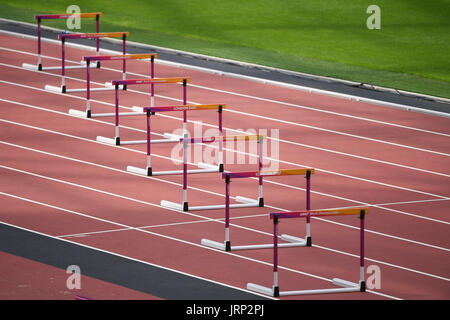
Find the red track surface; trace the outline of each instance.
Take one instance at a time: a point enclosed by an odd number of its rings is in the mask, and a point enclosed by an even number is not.
[[[224,241],[223,219],[224,211],[218,210],[184,213],[159,207],[160,200],[181,201],[182,176],[140,177],[126,172],[126,165],[145,167],[145,146],[112,147],[95,142],[96,136],[113,137],[113,118],[91,120],[68,116],[69,108],[85,110],[84,94],[57,94],[43,90],[46,84],[60,86],[58,72],[33,72],[21,68],[22,63],[36,63],[34,41],[0,33],[0,106],[1,202],[0,221],[123,255],[244,289],[248,282],[272,286],[272,250],[221,252],[199,245],[202,238]],[[448,119],[242,80],[166,66],[156,61],[156,77],[189,76],[188,101],[192,103],[225,103],[224,128],[244,131],[264,129],[279,129],[280,168],[315,167],[317,172],[312,177],[312,209],[350,206],[372,206],[366,221],[366,266],[377,265],[381,270],[381,288],[364,293],[354,293],[287,297],[283,299],[450,299],[449,223],[450,123]],[[338,217],[333,219],[312,219],[313,248],[284,248],[279,251],[281,291],[333,287],[329,280],[335,277],[358,282],[359,220],[355,217]],[[154,299],[158,298],[94,279],[84,278],[83,292],[69,292],[65,285],[67,274],[59,269],[2,253],[0,267],[2,273],[0,299],[73,299],[73,294],[82,294],[97,299]],[[264,188],[266,208],[232,209],[231,241],[233,245],[271,242],[272,225],[266,213],[277,210],[304,210],[304,178],[288,177],[267,178]],[[189,175],[189,205],[224,204],[224,184],[217,174]],[[121,140],[144,139],[145,121],[141,116],[122,119]],[[120,106],[148,105],[149,99],[145,86],[131,86],[127,92],[120,92]],[[181,90],[178,85],[156,85],[156,105],[180,104]],[[92,82],[102,83],[121,78],[119,62],[103,63],[103,70],[93,70]],[[92,93],[92,112],[112,112],[113,91]],[[156,116],[152,124],[152,132],[171,132],[181,126],[181,114],[173,113],[178,119]],[[232,183],[232,196],[239,195],[255,198],[257,191],[256,180],[240,179]],[[218,124],[216,112],[201,111],[189,113],[189,120],[202,121],[204,131]],[[304,237],[304,220],[291,219],[281,222],[280,232]],[[68,89],[84,87],[85,70],[69,70],[67,82]],[[148,63],[134,61],[127,64],[128,71],[148,76]],[[153,157],[153,170],[170,170],[176,167],[170,160]],[[66,59],[78,61],[90,52],[69,47]],[[170,157],[173,144],[152,146],[154,154]],[[59,46],[45,43],[43,55],[59,58]],[[44,59],[44,65],[59,65],[59,60]],[[228,170],[243,166],[225,166]]]

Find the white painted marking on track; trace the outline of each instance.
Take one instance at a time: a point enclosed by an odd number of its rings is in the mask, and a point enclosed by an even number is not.
[[[351,137],[379,143],[383,143],[391,145],[420,151],[433,153],[445,156],[450,156],[450,154],[440,152],[396,143],[383,140],[366,137],[347,133],[335,130],[332,130],[303,124],[295,122],[278,119],[254,114],[230,109],[224,109],[228,112],[234,112],[248,116],[260,118],[264,119],[307,128]],[[395,126],[400,128],[424,132],[446,136],[450,136],[449,134],[435,132],[428,130],[399,125],[382,121],[375,120],[358,117],[329,111],[325,111],[320,109],[307,107],[278,101],[270,99],[261,98],[253,96],[222,90],[209,88],[207,87],[196,85],[190,83],[189,86],[221,92],[228,94],[236,95],[247,98],[285,105],[294,106],[294,107],[329,113],[358,119],[359,120],[369,121],[379,123],[385,125]],[[117,69],[102,67],[102,69],[121,73],[122,71]],[[84,80],[76,78],[65,77],[68,79],[76,80],[85,82]],[[141,76],[146,76],[144,75],[130,72],[129,74]],[[133,91],[148,95],[149,93],[137,91]],[[0,49],[8,50],[9,49],[0,47]],[[195,102],[188,102],[194,104],[200,104]],[[57,58],[52,58],[56,60],[61,60]],[[34,71],[38,73],[43,71]],[[55,76],[60,76],[58,75],[51,74]]]
[[[187,244],[192,245],[217,252],[222,252],[224,251],[214,249],[184,240],[140,229],[141,228],[132,227],[110,221],[110,223],[125,226],[129,231],[130,229],[147,233],[153,235],[166,238],[177,241]],[[58,207],[37,201],[18,196],[0,192],[2,195],[11,197],[19,199],[25,201],[49,207],[59,210],[86,217],[91,217],[88,215]],[[300,270],[279,266],[280,269],[285,269],[294,272],[315,278],[327,281],[331,281],[332,280],[323,277],[300,271]],[[258,263],[265,264],[269,263],[260,260],[248,258],[243,256],[239,255],[233,253],[234,256],[248,260]],[[422,275],[436,277],[441,280],[450,281],[450,280],[442,277],[433,275],[419,271],[418,273]],[[416,270],[402,267],[402,269],[412,272],[417,272]],[[345,253],[345,254],[359,259],[359,256],[351,254]],[[369,292],[383,295],[380,291],[370,291]],[[63,240],[59,237],[52,236],[52,238]],[[396,265],[387,264],[392,267],[397,267]],[[384,264],[383,262],[377,260],[377,263]],[[327,250],[327,248],[318,246],[319,248],[323,248]],[[92,218],[97,220],[96,216]],[[0,222],[8,225],[10,225],[6,223]],[[69,240],[65,240],[67,241],[73,243]],[[335,252],[337,250],[331,250]],[[169,268],[161,267],[167,269]]]
[[[85,141],[94,142],[93,140],[65,134],[58,132],[46,129],[44,129],[28,125],[12,122],[10,122],[15,124],[24,126],[38,130],[49,132],[66,136],[73,138],[80,139]],[[420,216],[389,208],[381,208],[389,211],[394,212],[400,213],[412,216],[437,222],[447,224],[448,222],[430,218]],[[61,112],[33,106],[21,103],[19,103],[3,99],[0,98],[0,101],[4,100],[13,103],[24,106],[37,108],[38,109],[52,112],[60,114],[67,116],[67,114]],[[325,196],[337,198],[342,200],[354,202],[363,205],[371,205],[366,203],[347,198],[339,197],[328,194],[318,192],[314,192]],[[288,185],[273,181],[265,180],[269,183],[275,184],[304,191],[304,189]],[[122,148],[127,150],[144,154],[144,152],[120,146]],[[155,154],[155,157],[160,157],[165,159],[170,160],[170,158],[161,156]],[[5,122],[9,122],[11,121],[5,120],[1,120]],[[103,122],[98,120],[94,120],[97,122]],[[448,197],[443,199],[449,199]]]
[[[408,169],[427,173],[450,177],[450,175],[421,168],[414,167],[377,159],[362,156],[339,151],[319,147],[287,140],[283,139],[273,139],[281,142],[321,151],[328,152],[360,159]],[[450,154],[440,152],[421,148],[411,147],[413,149],[417,151],[423,151],[445,156],[450,156]],[[181,118],[160,114],[159,116],[178,120],[182,120]],[[141,94],[149,95],[149,93],[130,89],[127,91],[137,93]],[[170,98],[165,96],[156,95],[154,96],[179,101],[183,101],[180,99]],[[97,100],[91,99],[91,102],[103,103],[103,104],[114,105],[112,104],[105,103]],[[203,122],[202,125],[217,128],[217,125],[211,125]],[[266,118],[270,121],[274,119],[265,117],[262,116],[254,115],[252,116]],[[12,85],[18,85],[14,83],[2,80],[2,82],[11,84]],[[68,79],[82,81],[81,79],[66,77]],[[229,109],[224,109],[228,111],[242,113],[237,111]],[[9,67],[16,67],[1,63],[0,64]],[[231,130],[240,133],[246,133],[236,130]],[[26,69],[23,70],[34,72],[39,72]],[[193,104],[200,104],[196,102],[187,102]],[[47,75],[57,76],[57,75],[49,73]],[[195,123],[198,121],[189,121],[187,122]],[[31,87],[27,86],[32,89],[39,89]],[[229,130],[231,129],[224,127],[224,129]],[[268,136],[269,141],[273,138],[269,137]],[[15,68],[22,69],[19,66]],[[67,96],[67,94],[58,93]],[[400,144],[396,146],[404,146]],[[330,174],[333,171],[329,171]],[[47,92],[47,90],[42,90]],[[76,97],[82,99],[84,98]],[[23,85],[21,86],[28,87]],[[304,126],[299,124],[297,125]]]
[[[310,148],[321,151],[335,153],[341,155],[352,157],[364,160],[371,161],[384,164],[403,168],[425,173],[429,173],[432,174],[446,177],[450,177],[450,175],[448,174],[433,171],[400,164],[366,157],[333,150],[313,146],[295,142],[282,139],[273,139],[280,142],[291,144],[303,147]],[[172,119],[182,121],[182,118],[161,114],[160,113],[159,117],[163,117]],[[121,127],[132,130],[138,131],[145,132],[144,130],[137,129],[129,127],[121,126]],[[234,131],[240,134],[246,134],[244,132],[223,127],[225,130],[229,130]],[[206,123],[202,123],[202,125],[213,127],[218,128],[214,125],[210,125]],[[243,153],[251,156],[258,157],[258,155],[247,153]],[[7,83],[13,85],[18,85],[2,80],[0,82]],[[280,160],[279,162],[282,163],[292,164],[292,163]],[[338,174],[332,171],[327,171],[327,173],[334,174]],[[197,121],[188,120],[188,122],[193,123],[197,123]],[[268,160],[279,160],[267,157]],[[129,107],[119,106],[122,108],[130,109]],[[95,100],[91,99],[91,102],[100,102]],[[224,148],[225,151],[234,151],[228,149]],[[128,89],[129,92],[133,92],[134,90]],[[324,171],[324,169],[317,169],[315,170]],[[31,89],[36,89],[38,88],[28,87]],[[269,141],[273,138],[268,137]],[[243,152],[235,151],[234,152],[241,153]],[[114,104],[107,104],[112,106]],[[63,95],[65,94],[59,93],[57,93]],[[210,147],[218,148],[214,146]],[[47,92],[49,91],[43,90]]]
[[[12,121],[3,119],[0,119],[0,121],[13,124],[22,126],[33,129],[51,133],[60,135],[81,140],[89,142],[97,143],[97,141],[62,133],[55,131],[41,128]],[[449,224],[449,222],[444,221],[421,216],[390,208],[386,208],[379,206],[376,207],[389,211],[403,214],[414,217],[432,221],[440,223]],[[376,206],[374,205],[368,204],[363,202],[347,198],[339,197],[324,193],[315,191],[311,191],[314,193],[347,201],[353,202],[362,205]],[[301,188],[281,183],[274,181],[266,180],[266,183],[269,183],[286,187],[298,190],[305,191],[303,188]],[[108,144],[102,144],[104,145],[117,148],[119,147],[126,150],[144,154],[146,153],[144,152],[120,146],[112,146]],[[196,188],[188,187],[198,191],[207,192],[218,195],[217,193],[213,193],[208,191]],[[171,159],[166,157],[160,156],[155,154],[155,157],[160,157],[169,160]],[[160,181],[165,181],[167,180],[159,179]],[[313,217],[316,219],[320,219],[322,218]],[[154,177],[150,177],[154,179],[158,179]],[[5,142],[1,143],[10,144]],[[252,179],[258,179],[256,178],[249,178]],[[0,101],[5,99],[0,99]],[[116,170],[121,170],[117,169],[113,169]]]
[[[158,63],[177,68],[183,68],[221,76],[227,76],[233,78],[238,78],[254,82],[277,86],[304,91],[311,93],[320,95],[333,96],[341,99],[359,101],[365,103],[391,107],[403,110],[412,110],[418,112],[446,117],[450,116],[446,113],[423,109],[415,107],[409,106],[356,96],[329,91],[288,84],[282,82],[267,80],[236,74],[205,68],[192,66],[184,64],[158,59]],[[93,51],[91,47],[79,44],[71,43],[67,43],[66,45],[89,51]],[[310,108],[315,111],[329,113],[334,113],[330,111],[298,105],[294,105],[295,107],[306,108]],[[100,52],[111,54],[120,54],[122,52],[100,48]],[[0,30],[0,32],[15,36],[24,37],[24,35],[8,31]],[[37,54],[8,48],[2,48],[5,50],[12,50],[30,55],[37,56]],[[60,44],[54,40],[43,38],[43,41]],[[340,113],[335,113],[336,115],[347,116],[353,118],[356,116]],[[220,93],[223,90],[205,87],[208,90],[212,90]],[[380,122],[377,120],[359,117],[362,120]],[[58,58],[41,55],[43,57],[55,60],[61,60]],[[387,125],[400,126],[405,128],[411,128],[408,127],[386,122]],[[26,35],[26,38],[36,39],[36,36]],[[113,70],[117,72],[121,72],[121,70],[108,68],[104,68],[107,70]],[[129,72],[129,74],[140,76],[143,76],[141,74]],[[279,101],[279,104],[290,105],[287,103]],[[412,128],[412,130],[422,130],[424,129]],[[240,95],[237,93],[227,92],[227,93]],[[248,96],[257,99],[261,97]]]

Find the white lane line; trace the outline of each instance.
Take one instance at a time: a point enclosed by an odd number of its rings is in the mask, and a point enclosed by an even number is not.
[[[383,164],[401,168],[406,169],[417,171],[423,173],[427,173],[445,177],[450,177],[450,174],[443,173],[421,168],[414,167],[397,163],[372,158],[349,153],[310,145],[306,144],[283,139],[277,138],[273,138],[268,135],[267,139],[277,141],[284,143],[306,148],[335,154],[368,161]],[[201,124],[203,126],[217,128],[217,125],[210,124],[203,122],[188,120],[188,122],[193,123]],[[182,121],[182,118],[177,117],[164,114],[160,114],[157,116],[161,117]],[[246,132],[239,130],[222,127],[229,132],[234,132],[237,134],[246,134]],[[275,161],[278,161],[278,159],[273,159]],[[269,157],[268,159],[273,160]]]
[[[207,87],[194,84],[189,85],[206,90],[209,90],[242,97],[271,103],[283,105],[296,108],[308,110],[340,116],[358,120],[366,121],[388,126],[396,127],[398,128],[416,131],[424,133],[437,135],[441,136],[450,137],[450,134],[423,129],[392,123],[384,121],[378,120],[357,116],[315,108],[281,101],[259,97],[256,96],[243,94],[230,91]],[[120,71],[117,69],[111,69],[117,72]]]
[[[383,164],[402,168],[417,171],[423,173],[428,173],[432,174],[446,177],[450,177],[450,174],[443,173],[429,170],[391,162],[362,156],[358,155],[334,150],[310,145],[287,140],[283,139],[276,139],[268,137],[269,140],[273,140],[289,144],[307,148],[337,154],[342,156],[346,156],[369,161]],[[7,81],[1,79],[0,82],[8,84],[45,92],[49,92],[49,91],[42,89]],[[161,114],[158,116],[177,120],[182,121],[182,118]],[[114,104],[102,102],[97,100],[91,99],[91,102],[95,102],[111,106],[114,106]],[[224,127],[224,129],[229,131],[238,132],[238,134],[246,134],[244,132],[237,130]],[[148,93],[134,90],[128,88],[128,91],[140,94],[149,95]],[[155,95],[165,99],[169,99],[179,101],[182,99],[168,98],[170,97]],[[217,128],[217,125],[213,125],[201,122],[202,125]],[[70,97],[84,100],[85,99],[77,96],[68,96]],[[200,123],[197,121],[188,120],[188,122],[193,123]],[[59,94],[68,97],[67,94],[57,93],[54,94]],[[190,101],[189,103],[195,104],[199,104],[199,103]],[[122,108],[126,108],[128,107],[120,106]],[[0,65],[4,65],[1,62]],[[143,131],[142,129],[137,131]],[[270,160],[272,158],[267,158]],[[75,79],[79,81],[79,79]],[[51,75],[55,74],[48,74]]]
[[[422,148],[401,144],[373,138],[366,137],[334,130],[322,128],[315,126],[308,125],[285,120],[278,119],[250,113],[234,110],[228,108],[223,111],[230,112],[257,118],[281,123],[291,125],[308,128],[309,129],[317,130],[340,135],[347,136],[353,138],[379,143],[386,144],[398,147],[410,149],[423,152],[426,152],[443,156],[450,156],[450,154],[446,153]],[[44,72],[25,69],[15,66],[1,63],[1,65],[8,67],[14,67],[32,72],[44,73]],[[66,79],[71,79],[73,80],[85,82],[85,80],[66,76]],[[139,91],[135,90],[127,90],[133,92],[149,95],[149,93]],[[60,77],[60,75],[49,73],[45,73],[54,76]],[[190,100],[189,103],[200,104]],[[117,72],[120,70],[109,69]]]
[[[215,219],[207,219],[182,222],[171,223],[157,224],[137,227],[141,229],[146,229],[166,227],[184,225],[188,225],[200,223],[211,222],[222,222],[226,218],[219,218]],[[110,230],[87,232],[64,235],[60,235],[57,237],[71,237],[84,236],[94,234],[105,233],[120,231],[125,231],[129,229],[112,229]],[[253,218],[263,216],[267,216],[267,214],[258,214],[256,215],[243,216],[235,217],[230,217],[229,220],[236,220],[246,218]],[[256,229],[252,229],[244,227],[244,229],[253,231],[259,233],[263,233]],[[237,225],[229,224],[233,226],[241,227]]]
[[[56,134],[65,136],[85,141],[97,143],[98,142],[88,139],[58,132],[33,126],[2,119],[0,121],[22,126],[37,130],[43,131]],[[448,224],[448,222],[444,221],[421,216],[408,213],[390,208],[386,208],[379,206],[377,206],[383,209],[393,212],[404,214],[415,217],[437,222],[442,223]],[[329,194],[318,192],[312,191],[318,194],[338,199],[352,202],[363,205],[369,205],[369,204],[351,199],[342,197],[340,197]],[[280,185],[291,188],[304,191],[304,189],[280,183],[275,181],[265,180],[269,183]],[[35,107],[33,108],[41,109],[66,116],[68,114],[57,111],[51,110],[46,110],[45,108]],[[125,147],[119,146],[121,148],[134,152],[145,154],[145,153],[134,149],[130,149]],[[170,158],[162,156],[155,154],[155,157],[159,157],[167,160],[171,160]],[[20,103],[16,103],[16,104],[25,106],[30,107],[34,107],[32,106]],[[99,120],[93,120],[99,122],[103,122]],[[446,200],[450,198],[445,198],[442,200]],[[5,99],[0,99],[0,101]],[[117,147],[116,145],[112,147]],[[112,124],[106,123],[110,125]]]
[[[381,209],[392,212],[403,214],[408,216],[417,218],[431,221],[448,225],[450,224],[450,222],[433,218],[431,218],[415,214],[409,213],[404,211],[398,210],[391,208],[385,207],[382,205],[366,203],[364,202],[342,198],[342,200],[351,201],[357,203],[360,207],[361,205],[365,206],[369,206]],[[276,181],[270,180],[271,183],[277,185],[282,186],[288,188],[304,191],[306,191],[305,189],[286,184],[281,183]],[[315,193],[320,195],[329,196],[325,193],[322,193],[317,191]],[[450,200],[450,198],[446,198],[442,199],[431,199],[434,200],[439,200],[441,201],[446,200]],[[265,182],[269,182],[269,180],[265,180]],[[418,200],[421,201],[428,201],[426,200]]]
[[[450,222],[418,215],[413,214],[403,211],[371,204],[348,198],[336,196],[334,195],[312,190],[312,194],[313,193],[327,197],[331,197],[337,199],[351,202],[355,203],[359,205],[365,205],[374,206],[391,212],[398,213],[417,218],[431,221],[446,224],[450,224]],[[51,130],[33,126],[4,119],[0,119],[1,123],[2,122],[8,123],[36,130],[46,132],[63,136],[92,143],[99,143],[93,140],[59,132]],[[277,185],[301,191],[305,191],[305,189],[271,180],[265,179],[266,183]],[[145,152],[121,146],[113,146],[106,144],[100,144],[115,148],[119,147],[119,148],[134,152],[136,153],[145,154]],[[172,160],[168,157],[155,154],[153,156],[168,160]],[[205,190],[188,187],[199,191],[203,191]],[[449,197],[444,199],[438,199],[441,200],[446,200],[450,199]],[[1,142],[7,144],[14,145],[7,142]]]
[[[407,201],[393,202],[385,203],[377,204],[381,206],[397,205],[408,204],[421,203],[430,202],[445,201],[450,200],[450,198],[448,199],[437,199],[419,200]]]
[[[450,157],[450,154],[427,149],[396,143],[367,137],[357,135],[338,131],[329,129],[321,128],[304,124],[297,123],[290,121],[272,118],[270,117],[259,115],[249,113],[235,110],[227,109],[223,109],[230,112],[260,119],[273,121],[285,124],[317,130],[326,132],[345,136],[364,140],[378,143],[390,145],[403,148],[424,152]]]

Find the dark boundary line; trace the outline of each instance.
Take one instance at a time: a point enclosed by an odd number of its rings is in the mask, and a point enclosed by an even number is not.
[[[406,94],[373,89],[371,85],[367,85],[360,86],[342,82],[331,79],[323,79],[312,76],[298,74],[286,73],[279,70],[229,61],[196,55],[185,52],[178,52],[171,50],[144,44],[134,43],[127,42],[127,53],[139,53],[151,51],[157,53],[161,59],[173,62],[238,74],[262,79],[275,81],[345,94],[415,107],[421,109],[442,112],[450,114],[450,104],[443,101],[437,101],[424,97]],[[37,35],[36,26],[19,22],[0,20],[0,29],[8,31],[30,35]],[[122,51],[121,44],[101,39],[101,48],[118,51]],[[41,31],[43,38],[57,39],[58,31],[44,28]],[[85,39],[77,39],[76,43],[82,44],[95,47],[95,40]]]
[[[168,300],[266,300],[264,297],[179,273],[111,254],[47,236],[4,224],[0,222],[0,250],[18,256],[66,270],[69,265],[79,265],[82,275],[98,279]]]

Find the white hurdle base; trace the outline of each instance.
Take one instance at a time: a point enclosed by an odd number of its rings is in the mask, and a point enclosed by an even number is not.
[[[60,86],[45,85],[44,89],[53,92],[63,93],[63,88],[64,87]],[[111,91],[116,89],[113,87],[97,87],[95,88],[90,88],[90,91]],[[65,93],[71,93],[82,92],[86,92],[87,90],[86,88],[82,88],[68,89],[66,87]],[[121,89],[123,88],[121,87],[120,87]]]
[[[336,293],[359,292],[361,291],[361,283],[355,283],[344,280],[337,278],[333,278],[332,281],[333,284],[341,288],[318,289],[308,290],[284,291],[280,291],[278,296],[300,295],[321,294]],[[275,296],[273,288],[265,287],[257,284],[251,283],[247,283],[247,289],[263,294],[270,296]]]
[[[215,166],[204,163],[198,163],[197,166],[203,169],[195,169],[187,170],[188,175],[189,174],[208,173],[219,172],[219,166]],[[160,171],[152,172],[151,176],[172,175],[174,175],[183,174],[183,170],[175,170],[171,171]],[[126,170],[130,172],[142,175],[148,176],[148,170],[132,166],[127,166]]]
[[[62,86],[55,86],[49,85],[45,85],[45,90],[53,92],[62,93],[63,93],[63,89]]]
[[[68,113],[71,115],[79,117],[88,118],[89,118],[87,112],[88,111],[82,111],[74,109],[69,109]],[[105,117],[114,117],[115,115],[115,113],[97,113],[95,114],[91,114],[90,118]],[[124,116],[128,116],[141,115],[144,113],[129,112],[125,112],[123,113],[119,113],[119,115]]]
[[[114,113],[98,113],[94,114],[91,114],[92,119],[93,118],[98,117],[115,117],[116,114]],[[119,116],[129,116],[144,115],[144,113],[132,112],[121,112],[120,111]]]
[[[97,136],[96,140],[103,143],[110,144],[115,146],[116,144],[116,139],[99,136]],[[120,145],[139,144],[146,144],[147,140],[128,140],[122,141],[121,139],[120,144]],[[150,143],[163,143],[174,142],[178,142],[181,140],[173,138],[171,139],[156,139],[150,140]],[[96,114],[91,115],[92,118],[99,117],[107,117],[106,113],[102,114],[98,113]],[[83,116],[86,117],[86,113],[83,113]],[[168,137],[171,134],[167,134]],[[163,135],[166,136],[166,134]]]
[[[164,133],[163,136],[168,138],[164,139],[154,139],[150,140],[150,143],[154,144],[161,143],[174,143],[179,142],[179,136],[173,135],[168,133]],[[105,143],[107,144],[116,145],[116,139],[101,136],[97,136],[96,140],[99,142]],[[146,144],[148,140],[133,140],[129,141],[120,141],[120,145],[144,144]],[[91,117],[106,117],[110,115],[105,113],[106,114],[92,114]],[[134,112],[131,112],[127,113],[118,113],[121,115],[140,115],[141,113]],[[77,112],[75,113],[78,115],[81,113]],[[86,113],[84,113],[83,116],[86,117]],[[115,115],[113,112],[111,115]]]
[[[86,111],[82,111],[74,109],[69,109],[68,113],[71,115],[78,117],[87,118],[88,116],[87,117],[87,113]]]
[[[26,63],[23,63],[21,67],[28,70],[39,71],[38,66],[38,65]],[[81,61],[81,64],[79,65],[69,66],[65,66],[65,69],[81,69],[86,68],[86,64],[85,61]],[[42,71],[60,70],[63,68],[60,66],[54,66],[50,67],[42,67]],[[90,65],[90,67],[95,68],[97,67],[97,64],[94,62],[93,61]]]
[[[142,144],[146,144],[147,142],[147,140],[136,140],[120,141],[119,144],[116,143],[116,139],[114,138],[110,138],[101,136],[97,136],[96,139],[96,141],[107,144],[111,145],[129,145]]]
[[[233,208],[259,207],[260,201],[258,200],[250,199],[245,197],[237,196],[235,200],[242,203],[232,204],[229,205],[230,209]],[[216,205],[194,206],[188,206],[188,211],[212,210],[219,209],[224,209],[226,205],[222,204],[220,205]],[[173,202],[164,200],[162,200],[160,204],[161,206],[169,208],[183,211],[183,204]]]
[[[38,65],[31,64],[27,63],[23,63],[22,66],[22,68],[29,70],[38,71]]]
[[[230,250],[226,250],[226,242],[222,243],[215,241],[207,239],[202,239],[200,244],[210,247],[224,251],[248,250],[273,248],[273,244],[264,244],[248,245],[230,246]],[[306,246],[306,241],[302,239],[298,238],[295,238],[299,240],[296,242],[282,243],[278,244],[278,247],[293,247]]]

